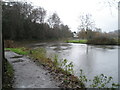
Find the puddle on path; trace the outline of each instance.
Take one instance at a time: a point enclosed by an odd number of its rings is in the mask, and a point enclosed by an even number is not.
[[[11,62],[14,63],[23,62],[25,60],[19,59]]]
[[[12,56],[14,57],[9,57],[12,58],[22,58],[24,56]]]

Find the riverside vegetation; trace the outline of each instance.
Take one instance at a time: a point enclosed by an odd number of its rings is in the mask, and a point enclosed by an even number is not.
[[[58,56],[56,54],[53,59],[47,58],[46,57],[46,53],[45,49],[41,48],[32,49],[28,49],[23,47],[21,48],[5,48],[5,50],[10,50],[19,54],[25,55],[29,55],[29,56],[34,59],[33,60],[41,65],[42,65],[51,72],[51,73],[56,80],[60,80],[61,82],[61,86],[59,87],[70,88],[85,88],[87,83],[90,82],[92,83],[87,87],[96,88],[108,88],[108,86],[106,85],[111,84],[111,88],[116,88],[120,85],[118,84],[112,83],[112,84],[111,83],[111,82],[113,78],[105,75],[103,74],[95,76],[93,80],[91,80],[87,79],[86,75],[84,74],[82,69],[80,69],[80,75],[79,77],[75,76],[74,75],[73,67],[74,67],[73,63],[72,62],[68,62],[68,61],[69,60],[65,59],[58,60]]]
[[[12,88],[13,80],[14,74],[14,70],[12,65],[5,59],[3,61],[4,66],[3,67],[3,75],[2,73],[3,77],[3,80],[2,83],[3,81],[2,86],[3,90],[5,88]]]
[[[97,38],[90,39],[86,40],[88,39],[84,39],[78,40],[80,39],[74,40],[68,40],[64,42],[71,43],[78,43],[87,44],[100,45],[120,45],[120,39],[116,39],[104,37],[95,37]]]

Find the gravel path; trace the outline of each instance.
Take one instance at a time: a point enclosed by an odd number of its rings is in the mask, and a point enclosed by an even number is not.
[[[59,82],[57,82],[50,77],[52,77],[48,72],[48,71],[43,69],[42,66],[38,66],[31,60],[26,56],[22,56],[10,51],[5,51],[5,56],[8,61],[12,64],[15,71],[14,74],[14,81],[13,88],[59,88],[58,85],[59,87]]]

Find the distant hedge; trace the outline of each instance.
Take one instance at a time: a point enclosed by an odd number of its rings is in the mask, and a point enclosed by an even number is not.
[[[117,41],[115,39],[106,37],[95,37],[97,38],[90,39],[89,38],[87,43],[89,44],[102,45],[116,45],[117,43]]]

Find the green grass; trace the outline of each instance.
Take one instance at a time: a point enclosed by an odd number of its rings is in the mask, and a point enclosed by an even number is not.
[[[22,55],[26,55],[29,54],[29,50],[25,49],[27,48],[21,47],[23,48],[5,48],[5,50],[9,50]]]
[[[83,43],[83,44],[87,43],[87,40],[68,40],[65,42],[70,43]]]

